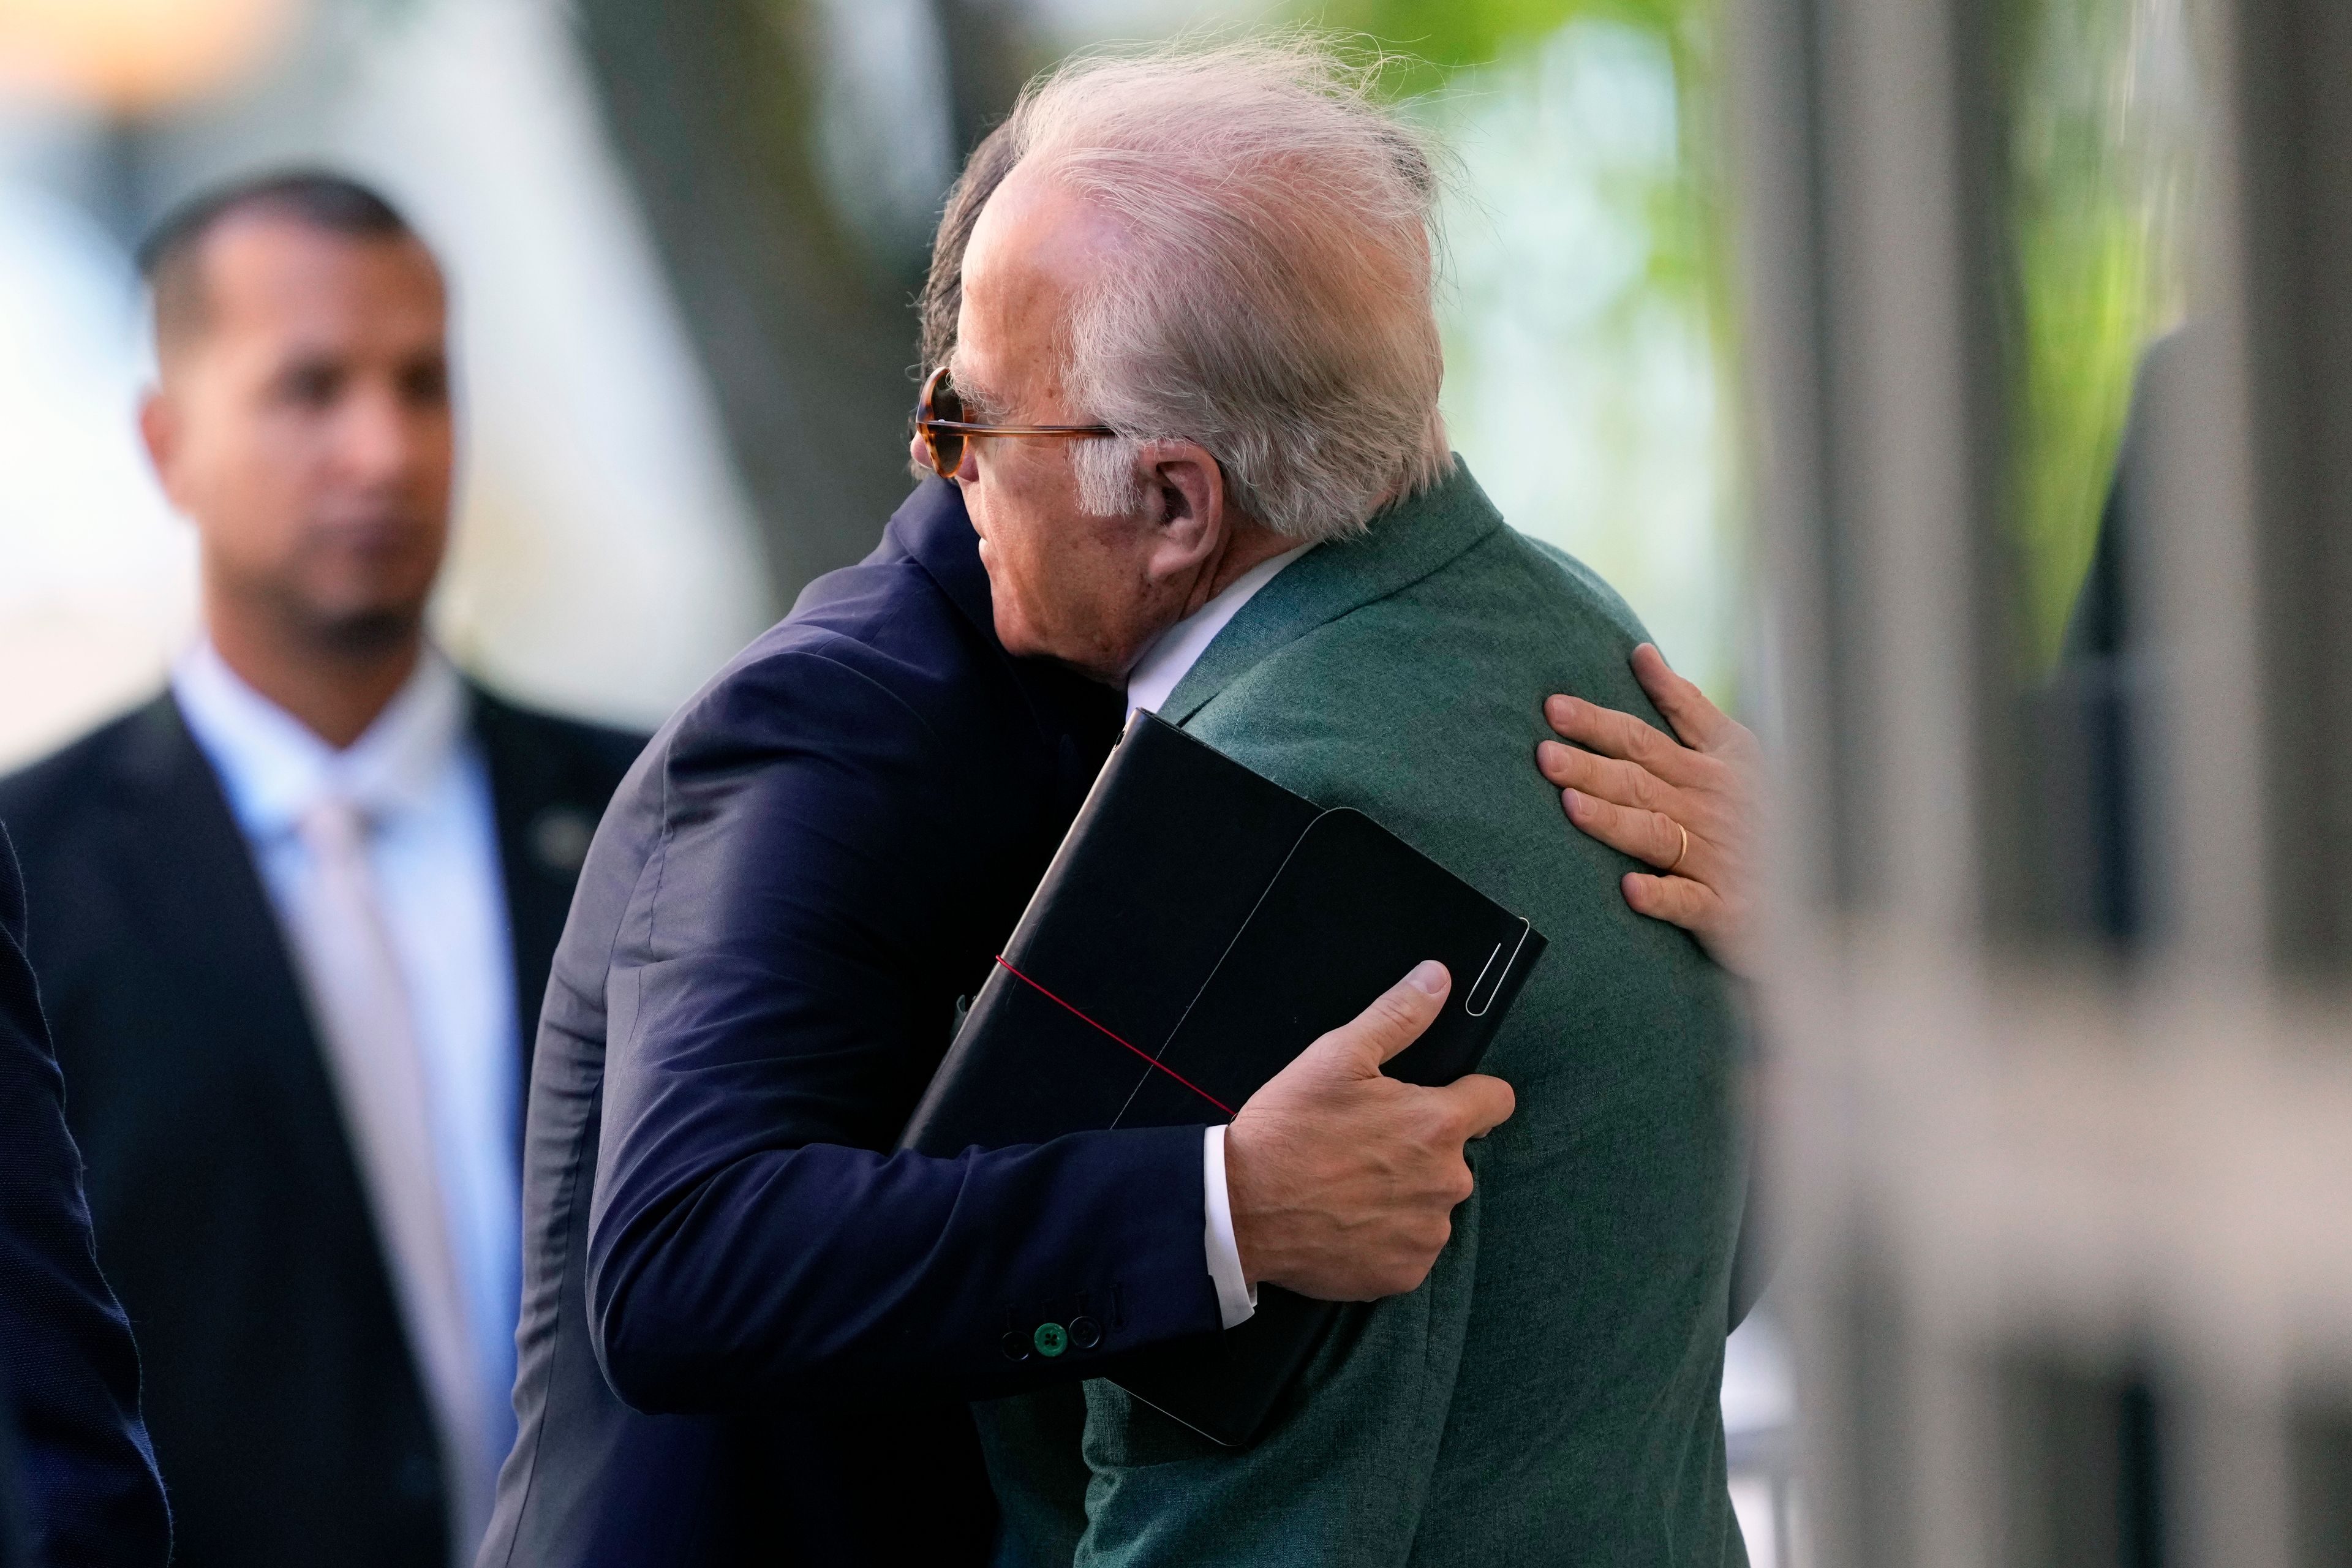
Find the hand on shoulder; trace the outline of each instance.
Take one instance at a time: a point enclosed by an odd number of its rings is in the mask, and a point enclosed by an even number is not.
[[[1590,836],[1655,868],[1657,874],[1628,873],[1621,882],[1627,903],[1639,913],[1688,929],[1724,968],[1747,976],[1754,973],[1757,867],[1753,838],[1761,806],[1761,750],[1753,733],[1717,708],[1695,684],[1673,672],[1654,645],[1637,647],[1631,660],[1636,679],[1676,731],[1671,738],[1638,718],[1570,696],[1555,694],[1546,702],[1546,720],[1561,739],[1538,744],[1536,763],[1546,778],[1559,789],[1570,822]]]

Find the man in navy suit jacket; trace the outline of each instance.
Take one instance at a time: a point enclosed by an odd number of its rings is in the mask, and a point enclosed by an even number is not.
[[[0,1563],[29,1562],[48,1568],[161,1568],[170,1554],[170,1528],[165,1499],[139,1409],[139,1366],[128,1322],[97,1265],[78,1151],[64,1121],[61,1082],[26,952],[26,911],[16,859],[4,830],[0,830]]]
[[[934,1336],[914,1330],[900,1358],[820,1415],[793,1412],[789,1375],[718,1386],[748,1311],[826,1268],[808,1336],[851,1335],[907,1303],[892,1297],[897,1237],[863,1232],[734,1237],[712,1263],[708,1320],[666,1323],[670,1355],[623,1351],[619,1390],[638,1405],[737,1405],[704,1416],[637,1415],[608,1387],[589,1307],[591,1195],[600,1173],[607,1045],[655,1027],[710,1041],[709,1113],[679,1126],[679,1141],[749,1132],[805,1159],[749,1174],[752,1184],[811,1183],[840,1199],[809,1205],[813,1226],[855,1209],[859,1188],[890,1176],[871,1151],[888,1149],[949,1039],[957,996],[974,991],[1112,742],[1121,717],[1116,695],[1045,666],[1018,666],[993,646],[984,573],[956,492],[934,479],[908,501],[866,563],[825,578],[664,730],[620,788],[593,846],[554,968],[535,1057],[525,1152],[525,1269],[516,1448],[507,1466],[482,1564],[727,1563],[781,1550],[794,1563],[884,1561],[893,1548],[938,1562],[979,1561],[993,1518],[969,1418],[950,1388],[910,1400],[882,1384],[928,1367]],[[731,1042],[749,1038],[807,1064],[778,1095]],[[1151,1238],[1201,1270],[1199,1211]],[[1190,1324],[1216,1323],[1205,1278],[1168,1309]],[[661,930],[623,930],[636,895],[659,887]],[[658,942],[669,960],[607,973],[622,942]],[[1198,1146],[1171,1151],[1165,1178],[1200,1184]],[[1014,1242],[1028,1216],[1005,1215],[998,1240]],[[920,898],[926,880],[950,873],[957,885]],[[647,1216],[656,1226],[693,1223],[689,1214]]]

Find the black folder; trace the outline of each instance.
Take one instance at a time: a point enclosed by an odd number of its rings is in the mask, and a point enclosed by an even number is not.
[[[1317,1037],[1349,1020],[1423,958],[1444,962],[1454,982],[1442,1016],[1385,1069],[1403,1081],[1442,1085],[1475,1068],[1546,944],[1540,933],[1357,811],[1318,807],[1150,713],[1138,711],[1097,780],[911,1119],[900,1147],[940,1155],[1048,1141],[1076,1131],[1222,1122]],[[1108,1374],[1138,1397],[1220,1444],[1252,1442],[1327,1328],[1337,1309],[1267,1286],[1252,1318],[1231,1331],[1134,1353],[1105,1364]]]

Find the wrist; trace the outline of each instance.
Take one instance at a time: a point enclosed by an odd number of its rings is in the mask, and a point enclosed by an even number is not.
[[[1223,1145],[1225,1193],[1234,1247],[1244,1285],[1254,1292],[1265,1278],[1258,1268],[1263,1254],[1263,1229],[1254,1200],[1259,1161],[1253,1157],[1252,1141],[1244,1123],[1238,1120],[1225,1128]]]

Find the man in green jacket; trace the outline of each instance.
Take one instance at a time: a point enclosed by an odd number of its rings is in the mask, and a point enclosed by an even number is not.
[[[1360,807],[1537,925],[1550,944],[1485,1063],[1517,1089],[1518,1112],[1475,1149],[1475,1187],[1427,1283],[1410,1294],[1349,1309],[1257,1446],[1223,1450],[1099,1381],[1074,1404],[982,1410],[1007,1520],[1000,1561],[1107,1563],[1739,1564],[1746,1559],[1727,1497],[1718,1402],[1728,1278],[1742,1195],[1735,1025],[1722,978],[1685,932],[1635,916],[1616,887],[1631,862],[1592,839],[1560,832],[1559,799],[1528,764],[1553,690],[1654,718],[1627,664],[1642,628],[1591,572],[1510,530],[1447,446],[1436,405],[1443,366],[1431,302],[1430,164],[1412,137],[1327,49],[1295,39],[1082,60],[1032,88],[1009,127],[1019,161],[981,216],[965,262],[958,346],[925,431],[939,467],[964,487],[1007,649],[1063,659],[1321,805]],[[1248,1233],[1283,1223],[1283,1192],[1314,1173],[1249,1170],[1237,1137],[1226,1142],[1231,1203]],[[1246,1316],[1263,1274],[1246,1249],[1236,1258],[1226,1323]]]

